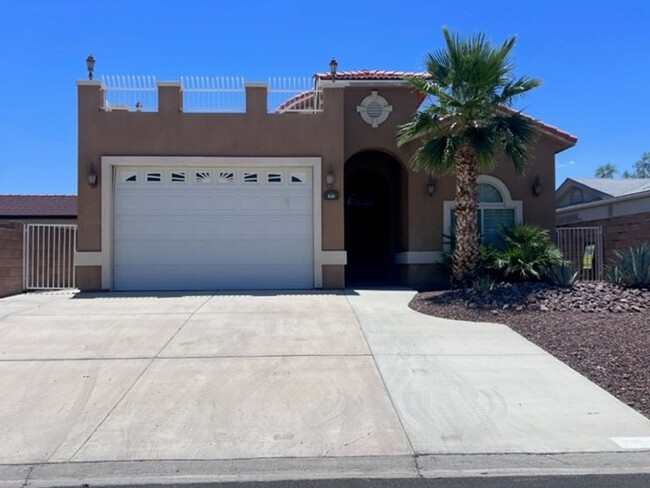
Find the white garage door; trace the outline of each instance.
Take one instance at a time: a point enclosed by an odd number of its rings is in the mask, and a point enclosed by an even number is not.
[[[314,287],[313,266],[313,201],[311,168],[246,169],[242,168],[120,168],[116,170],[114,209],[114,288],[118,290],[185,290],[310,288]]]

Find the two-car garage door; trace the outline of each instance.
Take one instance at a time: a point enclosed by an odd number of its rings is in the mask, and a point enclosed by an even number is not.
[[[312,168],[255,168],[233,167],[203,168],[122,167],[116,169],[114,203],[114,290],[183,290],[313,288],[314,282],[313,201]]]

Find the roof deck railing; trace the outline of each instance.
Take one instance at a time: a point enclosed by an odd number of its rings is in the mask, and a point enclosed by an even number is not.
[[[210,112],[233,113],[244,113],[246,109],[245,84],[243,77],[237,76],[180,76],[183,93],[183,112]]]
[[[119,110],[156,112],[158,108],[158,99],[156,81],[155,76],[145,75],[106,75],[101,77],[105,92],[104,109],[107,111]]]
[[[313,79],[305,77],[273,77],[268,79],[268,111],[271,113],[315,113],[323,110],[322,88],[318,79]]]
[[[180,76],[183,100],[183,112],[194,113],[244,113],[246,109],[246,90],[244,77],[239,76]],[[273,77],[268,79],[267,90],[267,113],[316,113],[323,111],[323,98],[320,80],[307,77]],[[122,110],[131,111],[154,112],[158,110],[157,77],[148,75],[106,75],[101,77],[104,89],[104,110],[110,111]]]

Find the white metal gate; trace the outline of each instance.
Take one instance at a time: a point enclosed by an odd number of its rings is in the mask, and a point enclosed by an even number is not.
[[[61,224],[26,224],[24,231],[23,254],[23,266],[24,286],[25,290],[62,289],[75,288],[74,255],[76,244],[77,226]]]
[[[556,229],[557,246],[562,252],[565,259],[571,262],[575,270],[580,270],[579,279],[586,281],[598,281],[603,280],[603,250],[602,227],[560,227]]]

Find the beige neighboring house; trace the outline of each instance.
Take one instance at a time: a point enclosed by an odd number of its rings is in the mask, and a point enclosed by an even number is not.
[[[423,101],[405,79],[423,74],[380,70],[358,70],[314,75],[312,88],[284,94],[284,98],[275,103],[279,88],[273,83],[242,83],[240,108],[197,107],[190,102],[197,91],[188,80],[157,82],[144,96],[153,95],[154,102],[134,101],[130,104],[112,98],[111,84],[100,81],[78,81],[78,167],[79,225],[76,257],[77,285],[80,289],[145,290],[341,288],[353,283],[400,283],[419,286],[447,280],[442,266],[443,234],[450,230],[455,189],[454,177],[431,179],[427,173],[413,171],[408,164],[415,146],[396,147],[396,129],[410,119]],[[494,172],[479,176],[481,233],[489,237],[502,223],[531,222],[555,231],[554,178],[555,154],[576,144],[575,136],[535,119],[539,134],[526,175],[517,175],[509,163],[498,160]],[[198,95],[209,97],[211,82],[206,82]]]
[[[643,242],[650,242],[650,179],[571,178],[567,178],[556,191],[556,221],[557,227],[601,227],[605,264],[611,264],[615,251]]]

